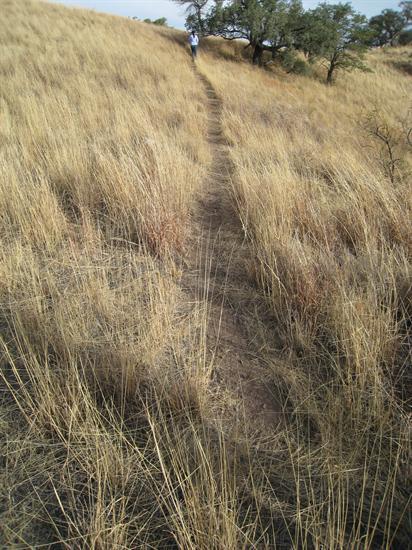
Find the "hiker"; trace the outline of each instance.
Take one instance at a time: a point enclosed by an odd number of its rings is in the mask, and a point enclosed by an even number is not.
[[[189,42],[191,49],[192,58],[193,60],[197,58],[197,50],[199,42],[199,38],[194,29],[189,36]]]

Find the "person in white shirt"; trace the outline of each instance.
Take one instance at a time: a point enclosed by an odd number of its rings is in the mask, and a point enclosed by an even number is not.
[[[191,48],[192,58],[195,59],[197,58],[197,50],[199,42],[199,38],[195,31],[193,30],[189,36],[189,43]]]

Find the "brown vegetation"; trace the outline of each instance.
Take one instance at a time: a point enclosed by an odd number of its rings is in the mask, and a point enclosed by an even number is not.
[[[385,63],[385,52],[370,54],[372,73],[346,75],[331,89],[314,80],[242,65],[242,48],[210,40],[195,73],[177,32],[121,19],[32,1],[3,0],[0,27],[1,59],[0,118],[0,321],[2,332],[0,431],[2,501],[0,505],[0,541],[5,547],[146,548],[400,548],[408,545],[408,369],[411,359],[412,205],[410,183],[412,164],[408,135],[411,89],[410,77]]]

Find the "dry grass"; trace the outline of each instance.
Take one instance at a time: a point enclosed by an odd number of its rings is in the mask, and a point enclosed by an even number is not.
[[[23,547],[65,539],[68,546],[117,547],[147,536],[156,537],[156,527],[140,533],[153,512],[131,520],[129,501],[137,496],[134,490],[118,499],[110,489],[138,485],[139,451],[125,445],[122,424],[158,392],[167,408],[200,407],[205,375],[199,371],[203,361],[202,312],[189,312],[181,306],[178,270],[172,258],[184,250],[193,198],[204,175],[210,152],[203,136],[208,118],[187,55],[170,40],[167,30],[161,38],[149,25],[36,2],[2,2],[1,47],[0,201],[1,267],[0,299],[3,352],[1,417],[5,466],[1,482],[5,496],[1,509],[2,545]]]
[[[406,468],[408,452],[407,398],[410,381],[412,248],[411,144],[407,141],[407,131],[411,126],[411,80],[384,63],[387,53],[370,54],[372,73],[344,75],[333,89],[303,77],[276,78],[250,67],[239,71],[237,63],[203,61],[202,67],[224,101],[224,124],[235,169],[232,192],[255,261],[256,280],[266,295],[282,344],[288,370],[274,366],[274,383],[281,381],[287,388],[290,406],[306,438],[291,441],[291,465],[296,475],[298,533],[295,540],[297,547],[309,545],[308,531],[313,543],[331,548],[396,546],[406,542],[408,494],[404,487],[411,481]]]
[[[346,75],[331,89],[311,79],[274,75],[239,64],[242,48],[211,41],[199,65],[224,101],[224,125],[235,169],[231,192],[250,245],[250,267],[276,326],[265,328],[268,349],[280,338],[279,361],[272,365],[273,382],[283,393],[287,422],[276,435],[262,439],[228,436],[210,386],[207,302],[190,307],[179,283],[179,258],[185,251],[193,204],[210,160],[204,92],[193,73],[179,33],[117,18],[30,1],[2,0],[0,110],[0,321],[2,337],[0,423],[1,468],[0,544],[6,547],[235,549],[242,548],[406,548],[408,541],[408,482],[407,367],[410,362],[412,214],[410,189],[411,155],[403,133],[408,120],[411,80],[383,53],[370,57],[375,73]],[[386,125],[398,161],[390,178],[386,145],[372,130],[377,119]]]
[[[2,167],[7,167],[8,188],[2,188],[2,200],[5,204],[4,222],[15,236],[23,222],[33,225],[27,218],[22,201],[13,200],[21,188],[22,177],[26,181],[32,207],[31,215],[35,218],[41,215],[50,221],[36,224],[45,228],[28,237],[31,243],[47,244],[56,243],[68,233],[67,221],[78,221],[84,215],[90,213],[108,241],[115,238],[143,242],[156,251],[172,246],[181,247],[192,196],[203,174],[203,167],[208,159],[208,151],[201,137],[205,130],[206,116],[202,103],[203,97],[193,84],[194,78],[184,53],[165,36],[158,40],[155,32],[148,26],[77,10],[66,12],[59,6],[6,2],[2,3],[5,14],[1,39],[6,46],[2,60]],[[35,209],[40,197],[47,208],[40,214]],[[60,218],[66,216],[64,225],[58,221],[60,208]],[[174,61],[165,66],[166,55]],[[152,44],[157,41],[159,46],[152,50]]]

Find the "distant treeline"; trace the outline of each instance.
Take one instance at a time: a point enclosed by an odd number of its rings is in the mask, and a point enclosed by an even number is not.
[[[286,53],[289,58],[298,52],[302,52],[309,63],[319,59],[327,63],[327,82],[332,83],[336,69],[366,68],[362,60],[366,51],[369,47],[402,44],[406,44],[412,41],[412,31],[410,27],[412,20],[412,1],[402,1],[399,5],[399,10],[386,9],[370,19],[355,10],[350,3],[341,3],[335,4],[321,3],[315,9],[304,10],[301,0],[172,0],[187,7],[186,28],[195,30],[203,36],[219,36],[228,40],[240,39],[247,41],[246,47],[253,48],[252,62],[261,66],[265,61],[264,52],[269,51],[273,60],[279,56],[284,57]]]
[[[167,22],[167,18],[163,17],[153,20],[149,19],[151,18],[147,18],[143,19],[143,22],[150,24],[153,24],[159,26],[168,26]],[[135,20],[139,21],[140,19],[137,17],[132,17],[133,20]]]

